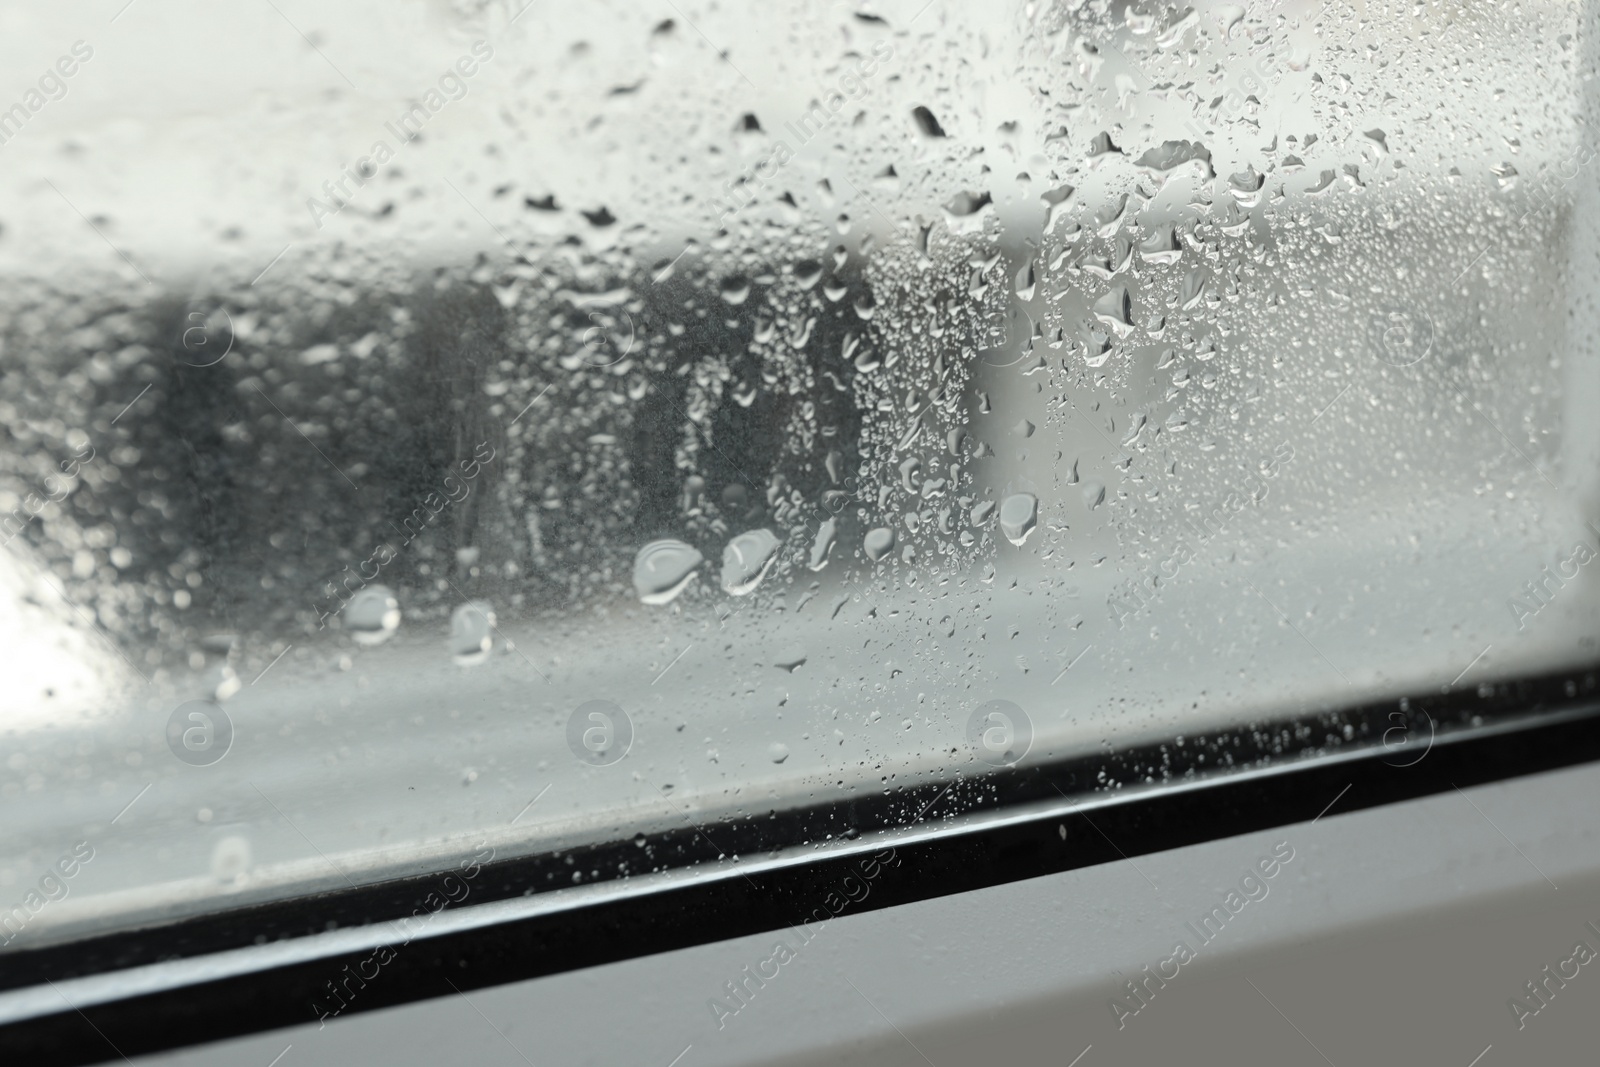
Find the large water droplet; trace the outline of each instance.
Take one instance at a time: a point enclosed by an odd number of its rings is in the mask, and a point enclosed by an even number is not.
[[[1110,156],[1123,154],[1121,148],[1112,141],[1109,132],[1103,130],[1092,137],[1086,148],[1085,155],[1092,167]]]
[[[1247,166],[1246,170],[1232,174],[1228,180],[1229,191],[1240,206],[1246,208],[1255,207],[1260,201],[1262,188],[1265,181],[1265,176],[1255,171],[1254,166]]]
[[[1116,200],[1102,208],[1095,214],[1095,223],[1100,237],[1107,238],[1114,236],[1122,224],[1127,214],[1128,197],[1125,193],[1118,196]]]
[[[214,700],[226,701],[239,692],[243,686],[243,682],[230,664],[224,662],[206,672],[202,682]]]
[[[1013,545],[1020,546],[1024,543],[1037,524],[1038,500],[1032,493],[1018,493],[1005,498],[1000,505],[999,518],[1002,532]]]
[[[648,605],[664,605],[671,602],[696,576],[696,569],[703,560],[703,556],[692,546],[674,539],[661,539],[646,544],[637,554],[634,566],[633,581],[641,602]]]
[[[1126,286],[1116,286],[1094,302],[1092,309],[1095,318],[1109,326],[1119,337],[1126,337],[1133,331],[1131,297]]]
[[[757,587],[775,562],[781,543],[769,529],[761,528],[738,535],[725,547],[722,560],[721,583],[723,590],[734,596],[747,595]]]
[[[1175,227],[1171,224],[1154,227],[1140,244],[1139,249],[1142,257],[1147,264],[1168,265],[1178,262],[1182,255],[1182,248],[1176,235]]]
[[[896,537],[893,529],[886,527],[880,527],[867,532],[863,542],[863,548],[869,559],[875,562],[881,560],[891,552],[895,545]]]
[[[1074,191],[1073,186],[1064,184],[1054,189],[1044,192],[1040,198],[1046,207],[1046,218],[1043,231],[1048,234],[1053,231],[1058,220],[1066,214],[1069,205],[1069,201]]]
[[[1364,132],[1363,156],[1369,158],[1369,162],[1377,164],[1390,154],[1385,131],[1380,127]]]
[[[781,648],[773,654],[772,664],[775,668],[780,669],[792,674],[806,663],[809,657],[807,651],[800,645],[792,643]]]
[[[909,494],[916,494],[919,490],[920,484],[913,481],[913,475],[921,468],[921,460],[915,456],[903,461],[898,467],[902,480],[903,487]]]
[[[1166,141],[1161,145],[1145,152],[1136,162],[1136,166],[1158,173],[1170,171],[1186,163],[1198,160],[1203,164],[1204,175],[1208,178],[1212,176],[1211,155],[1202,143],[1185,141]]]
[[[456,663],[463,666],[477,665],[485,661],[493,645],[493,631],[496,624],[495,612],[487,601],[475,600],[457,607],[451,615],[449,647]]]
[[[814,571],[819,571],[827,565],[837,534],[836,519],[830,518],[820,524],[810,552],[808,567]]]
[[[231,834],[221,838],[214,843],[210,859],[210,869],[212,877],[223,883],[236,884],[242,882],[249,872],[252,864],[252,850],[250,840],[241,834]]]
[[[1035,294],[1037,285],[1037,278],[1034,261],[1030,260],[1019,271],[1016,278],[1015,290],[1018,298],[1024,302],[1032,300]]]
[[[976,193],[962,191],[949,201],[942,211],[951,232],[961,234],[982,233],[985,214],[984,209],[991,207],[992,199],[987,192]]]
[[[393,635],[401,620],[401,612],[396,598],[390,589],[383,585],[370,585],[357,592],[346,607],[343,614],[345,624],[357,643],[370,646],[380,644]]]

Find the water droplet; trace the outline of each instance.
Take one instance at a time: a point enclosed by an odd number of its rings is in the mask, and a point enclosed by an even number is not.
[[[1245,171],[1233,173],[1228,180],[1229,190],[1235,200],[1241,207],[1250,208],[1255,206],[1260,202],[1261,191],[1265,181],[1265,176],[1255,171],[1254,166],[1248,166]]]
[[[798,645],[789,645],[776,653],[773,657],[773,666],[792,674],[807,662],[808,656],[806,650]]]
[[[372,585],[363,588],[354,595],[343,613],[344,622],[357,644],[371,646],[381,644],[394,634],[401,620],[401,612],[397,599],[389,588],[383,585]]]
[[[755,590],[775,562],[781,543],[769,529],[761,528],[738,535],[725,547],[722,560],[721,583],[723,590],[732,595],[743,596]]]
[[[1178,300],[1181,308],[1186,310],[1194,308],[1200,301],[1205,291],[1205,277],[1197,270],[1191,270],[1185,276],[1179,287]]]
[[[721,296],[728,304],[736,306],[744,303],[751,292],[751,282],[742,275],[735,275],[724,280],[721,286]]]
[[[1094,511],[1105,499],[1105,487],[1100,481],[1091,481],[1083,483],[1082,496],[1087,508]]]
[[[1015,292],[1021,301],[1030,301],[1035,294],[1037,284],[1034,260],[1030,260],[1019,272],[1016,278]]]
[[[1168,265],[1178,262],[1182,255],[1182,249],[1176,235],[1175,227],[1171,224],[1154,227],[1139,245],[1140,254],[1146,263],[1160,265]]]
[[[810,551],[809,568],[814,571],[819,571],[827,565],[837,534],[836,519],[830,518],[821,523]]]
[[[229,835],[218,839],[213,847],[210,859],[210,872],[213,878],[225,883],[238,883],[246,876],[252,863],[252,851],[249,839],[241,835]]]
[[[896,540],[895,532],[890,528],[880,527],[867,532],[863,542],[863,548],[869,558],[874,562],[879,561],[886,557],[894,547]]]
[[[1044,192],[1040,198],[1046,207],[1046,218],[1044,228],[1046,234],[1051,233],[1054,229],[1058,220],[1066,213],[1069,201],[1075,191],[1071,185],[1061,185],[1055,189]]]
[[[1085,364],[1093,369],[1102,366],[1111,358],[1112,350],[1110,334],[1096,327],[1086,331],[1083,340]]]
[[[1128,197],[1125,193],[1119,195],[1116,199],[1096,213],[1094,219],[1098,234],[1103,238],[1110,238],[1116,234],[1127,214]]]
[[[804,349],[809,342],[816,320],[816,316],[807,316],[803,323],[796,323],[794,328],[790,335],[789,340],[792,347],[796,349]]]
[[[202,637],[199,643],[202,649],[216,653],[225,654],[232,652],[239,644],[239,639],[236,633],[214,633]]]
[[[1111,140],[1109,132],[1101,131],[1089,141],[1085,154],[1092,167],[1110,155],[1121,155],[1123,150]]]
[[[1146,151],[1134,164],[1155,174],[1170,171],[1186,163],[1197,160],[1202,162],[1205,176],[1209,178],[1212,174],[1210,153],[1201,142],[1177,141],[1164,141],[1160,146]]]
[[[484,662],[493,646],[493,630],[496,624],[495,612],[487,601],[475,600],[457,607],[451,615],[449,647],[457,665],[472,666]]]
[[[1118,286],[1113,288],[1094,303],[1092,310],[1095,318],[1104,323],[1120,337],[1126,337],[1133,332],[1131,299],[1127,286]]]
[[[776,764],[781,764],[788,758],[789,754],[788,747],[783,743],[779,742],[775,742],[768,746],[768,755],[772,762]]]
[[[649,605],[665,605],[675,599],[696,576],[696,569],[703,561],[703,556],[692,546],[674,539],[661,539],[646,544],[637,554],[634,566],[633,583],[642,603]]]
[[[232,666],[225,662],[206,672],[202,683],[215,701],[226,701],[239,692],[243,683]]]
[[[992,515],[996,506],[994,501],[981,501],[973,507],[970,516],[970,524],[975,527],[980,527],[986,524]]]
[[[943,209],[943,214],[952,233],[976,234],[982,232],[985,213],[984,209],[991,206],[992,198],[987,192],[977,193],[962,191],[949,201]]]
[[[1038,500],[1032,493],[1018,493],[1005,498],[1000,505],[999,516],[1002,531],[1012,544],[1020,547],[1026,540],[1037,524]]]
[[[915,494],[919,491],[919,484],[913,482],[913,474],[921,469],[921,460],[915,456],[905,460],[900,464],[898,469],[902,479],[902,486],[908,493]]]

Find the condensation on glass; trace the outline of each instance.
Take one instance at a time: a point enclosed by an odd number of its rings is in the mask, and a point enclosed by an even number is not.
[[[1232,723],[1585,663],[1594,658],[1596,195],[1588,10],[1575,4],[1070,3],[686,6],[681,10],[441,2],[325,7],[138,5],[109,20],[15,4],[5,6],[0,286],[0,636],[7,682],[0,728],[0,914],[10,945],[448,865],[487,842],[509,856],[1160,740],[1184,745]]]

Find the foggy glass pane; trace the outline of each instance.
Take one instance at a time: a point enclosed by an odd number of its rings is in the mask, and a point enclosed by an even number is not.
[[[0,639],[7,682],[0,732],[0,909],[22,906],[12,945],[450,866],[487,843],[505,857],[1148,744],[1208,738],[1284,716],[1590,664],[1596,639],[1596,191],[1587,15],[1576,5],[1199,4],[1077,3],[689,6],[670,19],[631,4],[280,4],[136,3],[118,13],[7,3],[0,12],[0,405]],[[40,908],[24,905],[39,876],[81,845],[92,857]]]

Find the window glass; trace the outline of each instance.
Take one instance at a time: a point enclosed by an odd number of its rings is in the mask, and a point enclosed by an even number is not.
[[[1200,743],[1245,723],[1585,665],[1595,652],[1595,205],[1584,11],[1571,4],[1134,3],[639,5],[321,4],[274,5],[134,4],[119,12],[4,5],[0,169],[0,631],[8,690],[0,720],[0,917],[10,949],[147,920],[457,865],[486,846],[507,857],[1152,743]]]

